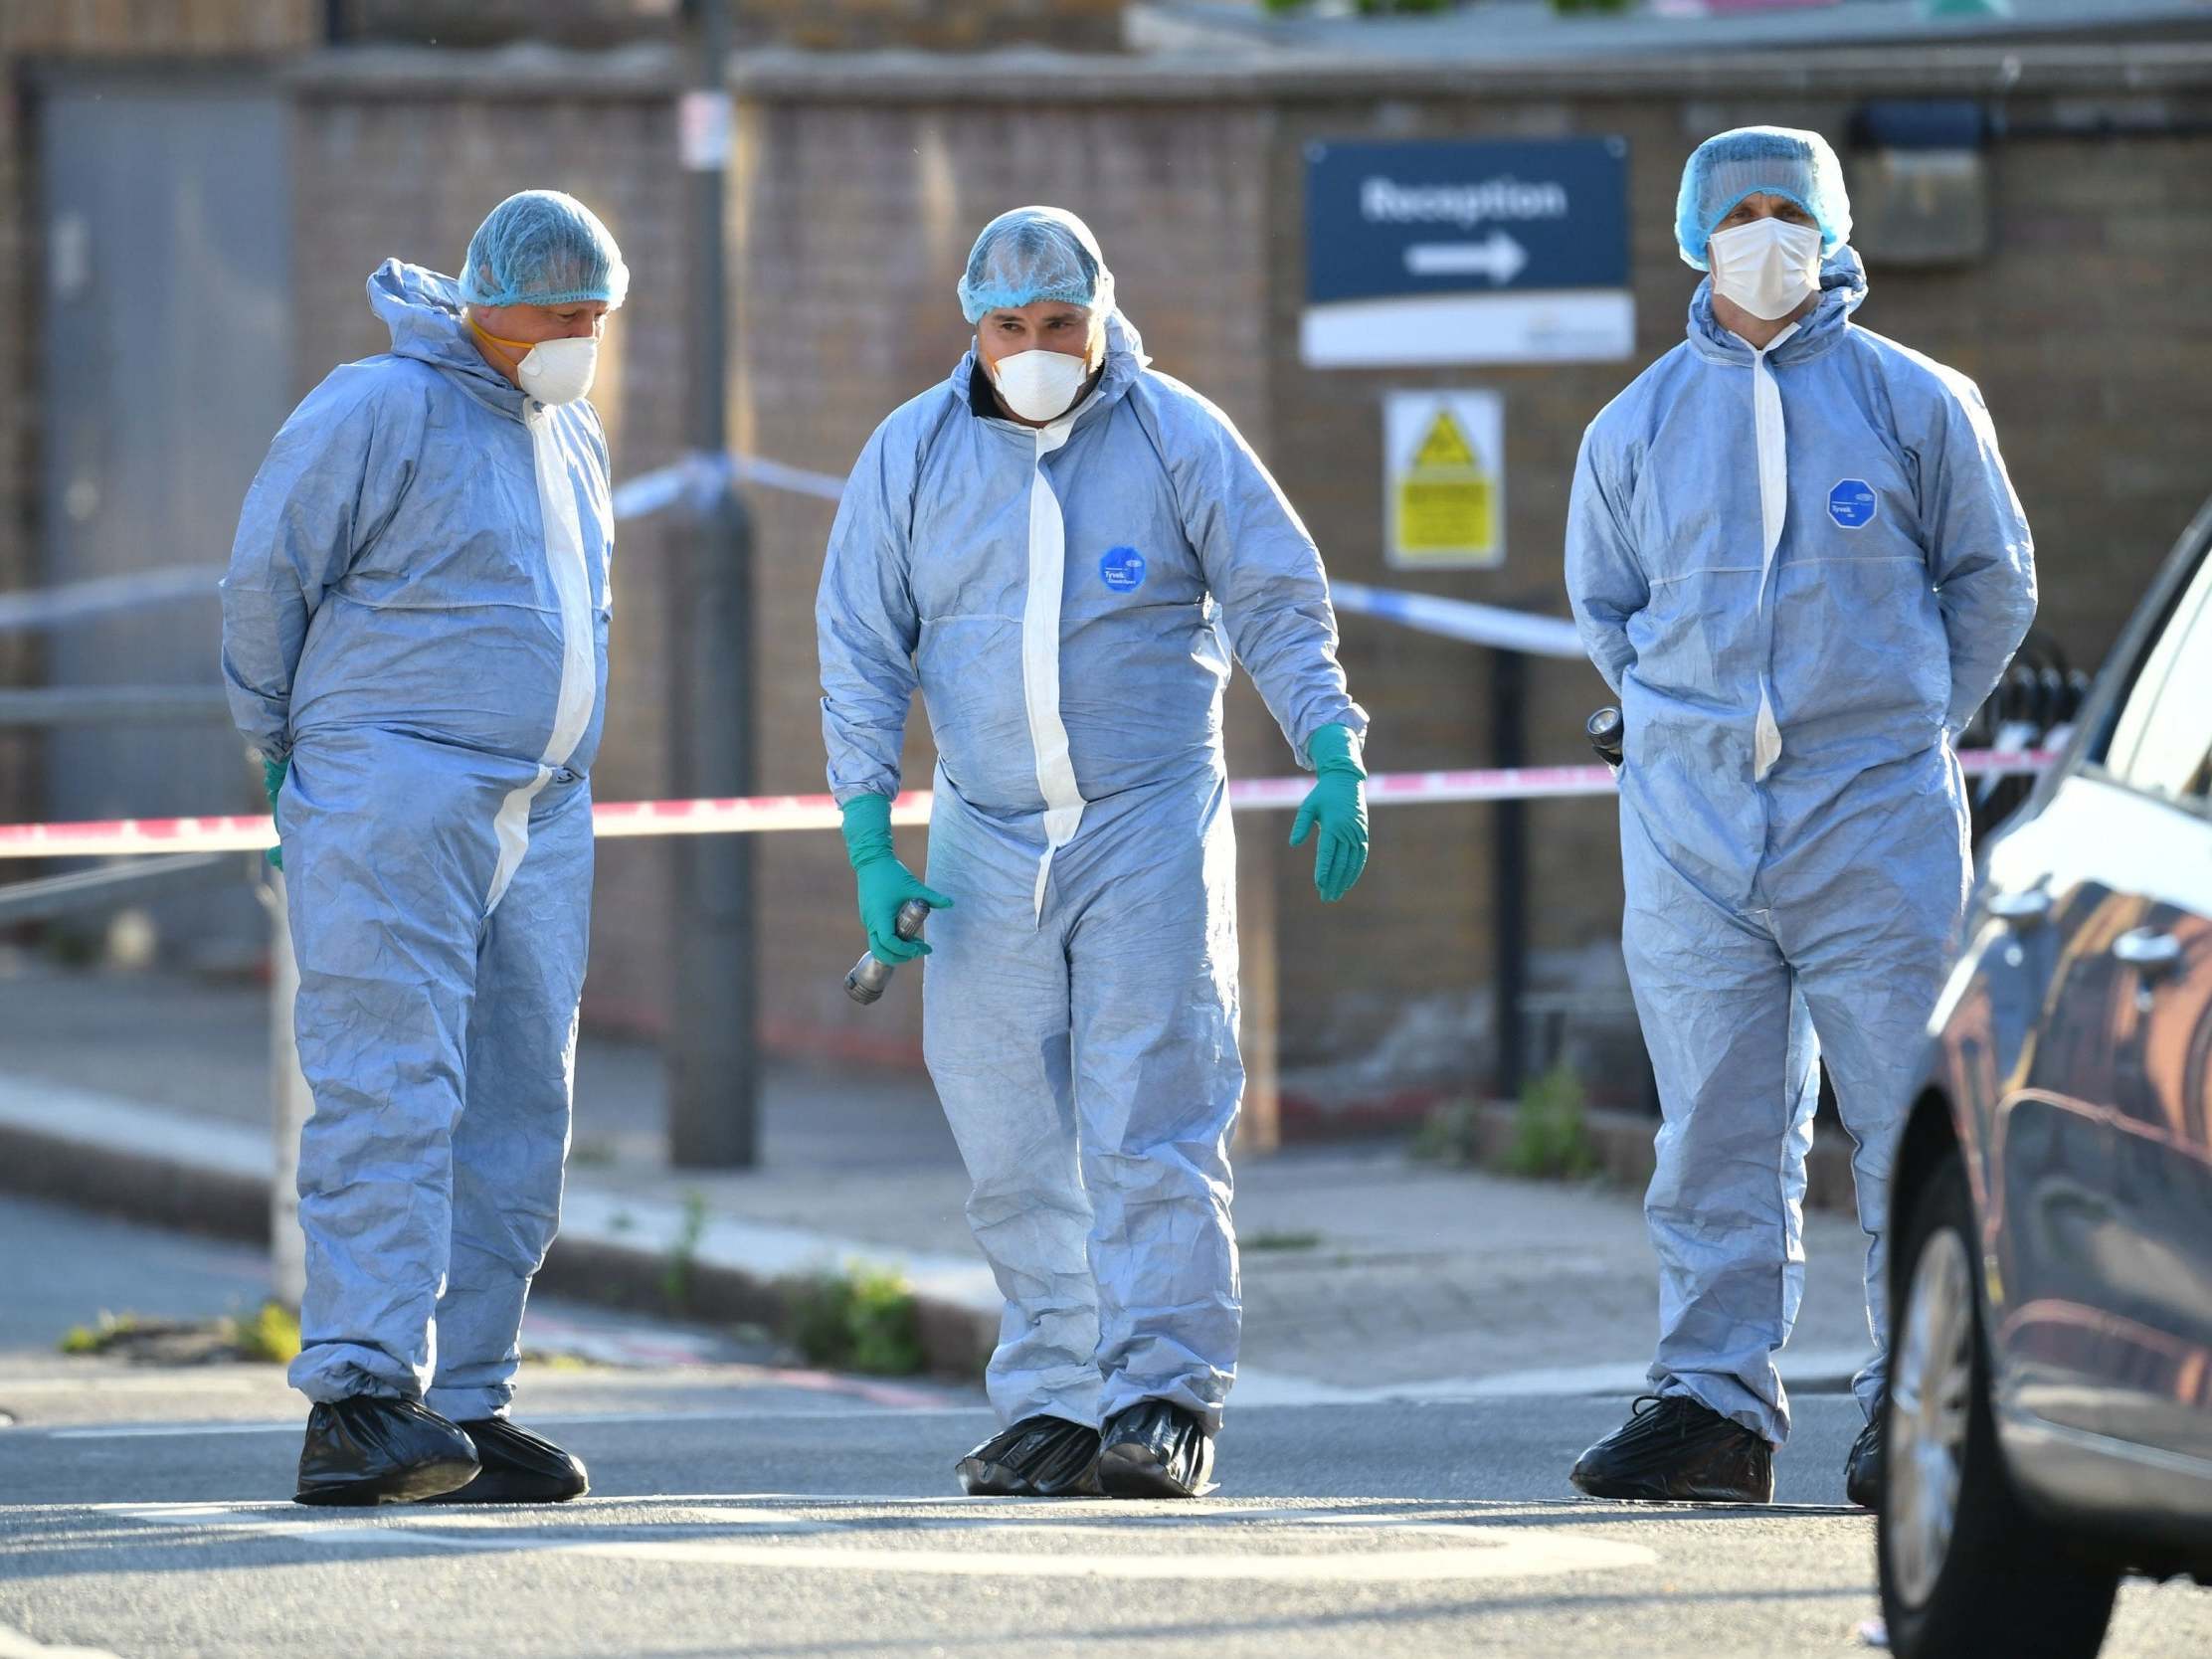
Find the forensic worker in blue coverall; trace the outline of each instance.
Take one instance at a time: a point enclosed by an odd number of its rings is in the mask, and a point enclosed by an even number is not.
[[[1968,888],[1968,803],[1952,744],[2006,668],[2036,610],[2031,538],[1979,391],[1963,376],[1853,322],[1867,291],[1836,155],[1816,132],[1746,127],[1711,138],[1690,157],[1679,194],[1676,237],[1685,262],[1710,274],[1690,302],[1687,339],[1641,374],[1587,429],[1574,480],[1567,544],[1567,586],[1589,656],[1618,695],[1626,724],[1621,796],[1626,961],[1664,1111],[1646,1213],[1661,1268],[1659,1341],[1648,1393],[1623,1427],[1585,1452],[1571,1476],[1582,1491],[1607,1498],[1767,1500],[1790,1411],[1773,1360],[1788,1338],[1802,1293],[1805,1169],[1824,1055],[1853,1155],[1874,1357],[1854,1384],[1868,1419],[1845,1472],[1854,1501],[1875,1501],[1886,1328],[1882,1242],[1893,1144]]]
[[[629,275],[605,226],[572,197],[533,190],[501,202],[472,237],[459,280],[393,260],[369,277],[368,303],[391,330],[391,350],[335,369],[283,425],[247,497],[224,589],[224,668],[237,724],[264,760],[279,832],[298,970],[297,1049],[314,1100],[297,1167],[308,1275],[292,1383],[313,1401],[296,1492],[301,1503],[561,1501],[587,1490],[581,1462],[508,1420],[525,1295],[557,1230],[594,861],[589,771],[600,740],[607,667],[612,540],[608,453],[588,392],[607,315],[624,301]]]
[[[957,1466],[969,1493],[1189,1497],[1204,1491],[1238,1347],[1240,1300],[1226,1150],[1244,1082],[1237,1043],[1233,842],[1226,803],[1221,708],[1232,655],[1251,673],[1295,755],[1321,774],[1294,829],[1294,844],[1318,832],[1317,887],[1335,901],[1357,880],[1368,856],[1361,750],[1367,719],[1347,693],[1322,560],[1295,512],[1224,415],[1149,363],[1089,229],[1065,211],[1027,207],[993,220],[976,243],[958,292],[977,339],[948,379],[891,414],[860,454],[831,533],[817,607],[827,745],[870,948],[888,962],[928,952],[924,1044],[931,1073],[974,1184],[967,1214],[1007,1302],[988,1391],[1006,1427]],[[920,689],[939,753],[926,888],[896,860],[888,828],[910,698]],[[909,897],[935,906],[926,945],[898,938],[894,917]]]

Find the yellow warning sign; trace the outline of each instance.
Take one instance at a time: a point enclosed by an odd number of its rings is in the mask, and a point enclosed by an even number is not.
[[[1488,476],[1472,471],[1460,479],[1408,477],[1400,486],[1398,547],[1401,555],[1409,558],[1455,554],[1486,549],[1496,541],[1492,484]]]
[[[1386,415],[1386,436],[1393,462],[1387,481],[1391,563],[1403,566],[1489,566],[1501,563],[1502,481],[1491,460],[1502,450],[1502,412],[1495,394],[1393,394]]]
[[[1448,408],[1439,409],[1412,461],[1413,468],[1453,470],[1473,468],[1478,464],[1473,450]]]

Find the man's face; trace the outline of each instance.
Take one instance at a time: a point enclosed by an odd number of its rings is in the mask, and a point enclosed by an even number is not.
[[[1092,343],[1092,313],[1090,308],[1064,301],[1040,300],[1018,308],[1006,308],[987,313],[977,326],[979,355],[988,370],[1004,358],[1031,350],[1049,350],[1089,361]]]
[[[515,366],[531,345],[547,340],[576,337],[601,337],[611,308],[606,301],[590,300],[548,306],[531,304],[471,307],[470,313],[483,333],[522,346],[519,350],[489,342],[481,342],[481,350],[510,380],[515,378]]]
[[[1818,229],[1814,218],[1795,202],[1787,197],[1756,192],[1740,201],[1713,230],[1715,234],[1737,229],[1762,219],[1777,219],[1789,224]],[[1708,246],[1708,264],[1712,257]]]

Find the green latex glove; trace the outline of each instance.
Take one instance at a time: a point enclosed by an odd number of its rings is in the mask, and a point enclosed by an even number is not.
[[[265,757],[263,761],[265,788],[274,820],[276,811],[278,795],[288,772],[289,759],[274,760]],[[279,871],[284,867],[281,844],[268,848],[265,855],[269,864]]]
[[[856,879],[859,915],[872,953],[881,962],[895,966],[929,954],[932,948],[922,940],[904,940],[896,934],[896,917],[906,900],[918,898],[933,910],[953,907],[953,900],[924,885],[896,858],[890,825],[891,800],[872,793],[855,798],[843,808],[842,834]]]
[[[1298,813],[1289,844],[1296,848],[1318,828],[1315,884],[1322,901],[1336,903],[1358,882],[1366,866],[1369,852],[1369,830],[1364,788],[1367,774],[1355,752],[1353,733],[1344,726],[1332,724],[1315,731],[1308,745],[1318,778]]]

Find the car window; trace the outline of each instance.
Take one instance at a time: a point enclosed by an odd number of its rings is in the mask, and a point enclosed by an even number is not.
[[[2148,650],[2117,710],[2103,759],[2108,770],[2121,782],[2144,793],[2205,807],[2212,798],[2212,557],[2203,560]]]

